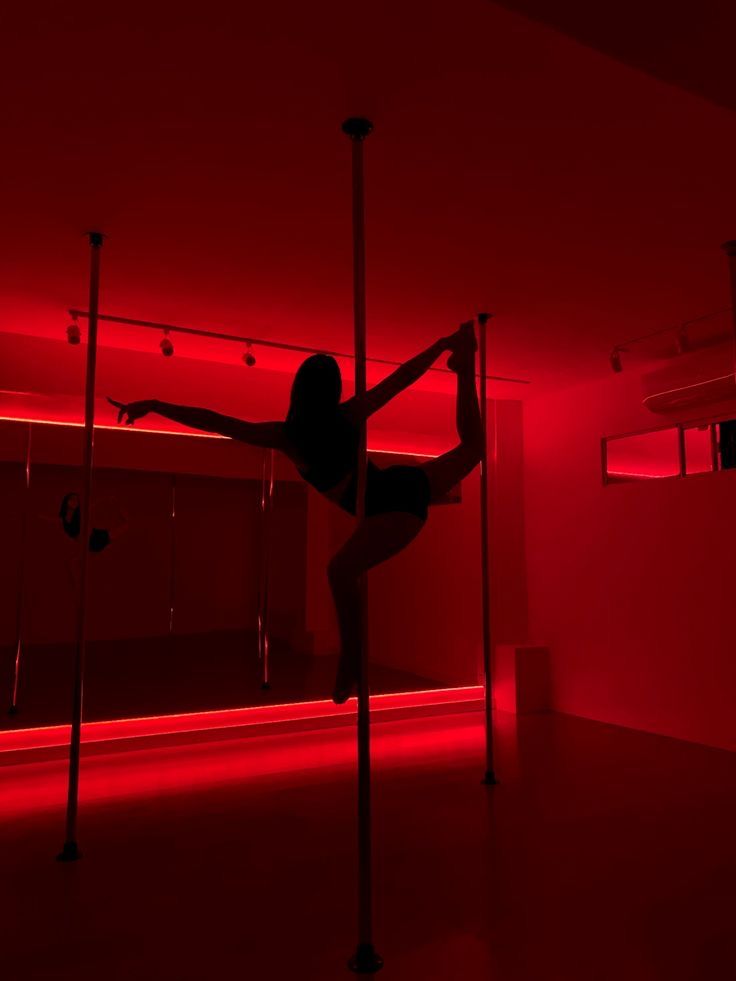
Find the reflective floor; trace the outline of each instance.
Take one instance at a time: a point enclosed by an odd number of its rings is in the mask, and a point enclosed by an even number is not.
[[[498,769],[503,782],[493,789],[480,786],[482,719],[473,714],[375,725],[376,943],[387,962],[382,977],[414,981],[527,981],[728,981],[736,976],[736,758],[733,754],[564,716],[498,717]],[[91,756],[83,760],[80,840],[85,856],[77,865],[60,866],[52,860],[63,836],[64,766],[59,761],[0,768],[0,833],[2,864],[3,977],[11,979],[131,979],[184,981],[245,978],[323,981],[350,977],[343,964],[355,945],[354,742],[351,730],[338,729]]]

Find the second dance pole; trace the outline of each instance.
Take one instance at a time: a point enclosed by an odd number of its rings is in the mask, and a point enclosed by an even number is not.
[[[94,413],[100,273],[100,256],[104,235],[92,231],[89,235],[90,255],[90,288],[85,403],[83,474],[83,486],[80,503],[80,577],[77,625],[77,639],[74,664],[73,695],[65,842],[61,853],[57,856],[60,861],[74,861],[81,857],[77,840],[77,825],[84,669],[85,663],[87,618],[86,614],[89,552],[89,541],[91,529],[91,502],[93,471],[94,433]]]
[[[364,576],[361,585],[361,637],[358,679],[358,720],[357,725],[358,759],[358,945],[348,967],[357,974],[374,974],[384,965],[373,944],[373,914],[371,794],[370,722],[367,644],[367,594]],[[363,142],[373,130],[373,124],[365,118],[349,118],[342,124],[342,131],[352,140],[352,187],[355,393],[358,402],[364,399],[366,391],[366,325]],[[360,432],[357,475],[356,516],[359,522],[364,520],[367,464],[366,422],[362,422]]]

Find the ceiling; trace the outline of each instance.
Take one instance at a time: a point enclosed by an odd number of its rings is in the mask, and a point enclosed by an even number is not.
[[[736,74],[733,70],[733,39],[736,28],[736,8],[731,0],[700,0],[697,4],[667,0],[621,0],[592,3],[587,0],[500,0],[501,5],[540,21],[631,66],[730,109],[736,109]]]
[[[2,158],[3,220],[0,235],[0,331],[63,338],[68,307],[86,305],[87,249],[81,233],[94,227],[105,233],[102,308],[112,314],[196,325],[342,350],[351,345],[350,148],[338,125],[348,113],[373,117],[376,131],[367,144],[369,354],[404,359],[479,309],[494,309],[491,371],[530,379],[537,388],[574,383],[608,370],[608,350],[618,341],[725,306],[729,296],[720,242],[736,235],[736,132],[725,62],[707,57],[710,40],[700,28],[686,35],[678,12],[664,5],[627,3],[608,14],[595,5],[520,0],[514,5],[535,18],[480,0],[398,4],[394,1],[245,4],[218,0],[189,8],[158,2],[105,5],[83,1],[75,4],[10,5],[0,16],[6,48],[0,63],[6,148]],[[105,339],[120,347],[155,350],[155,337],[106,333]],[[0,388],[12,383],[12,354],[0,370]]]

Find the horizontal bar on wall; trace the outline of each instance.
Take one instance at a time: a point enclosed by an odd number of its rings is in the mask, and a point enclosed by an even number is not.
[[[260,338],[165,323],[141,320],[110,315],[100,314],[98,319],[105,322],[202,337],[242,344],[259,346],[307,354],[323,354],[346,360],[354,360],[354,354],[275,341]],[[530,385],[530,381],[511,377],[497,376],[486,376],[489,380],[511,384]],[[367,357],[367,363],[395,367],[399,367],[402,363],[394,360]],[[88,311],[71,308],[68,312],[72,318],[88,318]],[[447,368],[431,367],[430,371],[448,374],[454,374]]]

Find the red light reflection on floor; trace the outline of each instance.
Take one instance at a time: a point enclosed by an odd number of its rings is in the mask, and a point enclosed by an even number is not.
[[[299,774],[323,769],[325,780],[337,769],[356,766],[355,732],[353,726],[219,741],[133,750],[134,743],[124,751],[83,757],[79,796],[83,818],[85,806],[125,800],[205,791],[210,788],[250,783],[288,773],[298,783]],[[482,713],[467,713],[378,725],[374,730],[373,761],[380,766],[405,765],[414,759],[434,765],[439,760],[450,761],[482,750]],[[5,768],[0,787],[0,822],[51,810],[62,812],[66,802],[67,776],[66,758]]]

